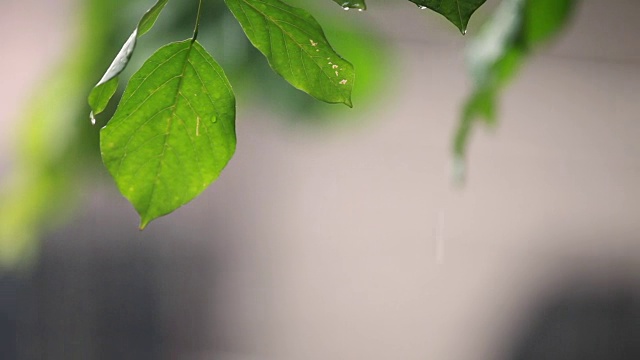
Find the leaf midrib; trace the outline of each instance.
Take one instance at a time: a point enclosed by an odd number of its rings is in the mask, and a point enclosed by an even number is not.
[[[463,22],[461,10],[460,5],[460,0],[456,0],[457,10],[458,8],[458,14],[460,22],[460,26],[462,27],[462,31],[465,31],[466,27],[466,26]]]
[[[181,94],[181,90],[184,79],[189,58],[192,50],[195,39],[190,39],[188,48],[186,49],[187,53],[182,68],[175,96],[173,102],[173,110],[167,122],[167,128],[164,137],[164,142],[162,152],[159,156],[159,160],[154,181],[152,183],[151,193],[144,213],[148,215],[148,212],[151,207],[153,199],[164,163],[164,155],[168,146],[168,142],[170,134],[170,129],[174,120],[175,120],[178,100]],[[182,198],[184,198],[183,194]]]

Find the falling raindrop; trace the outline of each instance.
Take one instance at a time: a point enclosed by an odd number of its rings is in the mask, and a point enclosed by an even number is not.
[[[463,157],[458,155],[453,159],[452,170],[452,179],[454,184],[458,186],[463,185],[465,181],[467,172],[465,160]]]
[[[96,124],[96,119],[94,115],[94,113],[95,112],[91,111],[90,116],[91,124],[94,125]]]

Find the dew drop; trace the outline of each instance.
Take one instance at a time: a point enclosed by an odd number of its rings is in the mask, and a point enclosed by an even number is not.
[[[217,123],[218,119],[217,119],[216,115],[213,115],[211,119],[212,124],[213,123]]]
[[[343,6],[343,10],[347,11],[351,9],[347,6]]]
[[[94,125],[96,124],[96,119],[94,115],[94,113],[95,112],[91,111],[90,116],[91,124]]]
[[[428,8],[427,7],[423,5],[417,5],[420,10],[424,10]]]
[[[340,2],[342,7],[345,11],[351,9],[356,9],[360,12],[366,10],[366,6],[363,1],[344,0]],[[338,2],[337,0],[335,1]]]

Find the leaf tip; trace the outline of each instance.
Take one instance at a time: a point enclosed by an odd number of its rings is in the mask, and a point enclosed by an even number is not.
[[[143,231],[153,219],[144,217],[141,217],[139,228],[140,231]]]

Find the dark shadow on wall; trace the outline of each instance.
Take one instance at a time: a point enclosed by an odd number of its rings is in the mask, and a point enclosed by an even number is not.
[[[5,274],[0,276],[0,359],[15,359],[17,356],[17,349],[16,345],[17,341],[17,300],[16,295],[19,285],[19,281],[14,277]]]
[[[542,300],[530,316],[528,322],[521,324],[514,346],[507,352],[506,360],[640,360],[640,293],[637,281],[612,281],[607,284],[587,279],[578,279],[566,283],[558,287]]]
[[[43,258],[41,264],[19,293],[20,304],[19,311],[21,322],[19,326],[19,359],[152,359],[159,358],[162,341],[162,335],[157,292],[153,285],[156,265],[153,258],[137,251],[126,252],[117,254],[66,256],[61,252],[48,251]]]
[[[62,230],[46,237],[38,267],[28,277],[0,276],[0,360],[16,360],[37,359],[58,360],[79,359],[86,360],[99,359],[112,360],[179,359],[188,358],[189,354],[210,352],[216,348],[211,313],[215,303],[215,267],[222,266],[214,251],[187,238],[195,235],[184,232],[186,238],[178,238],[160,225],[153,230],[140,233],[130,224],[84,218]]]

